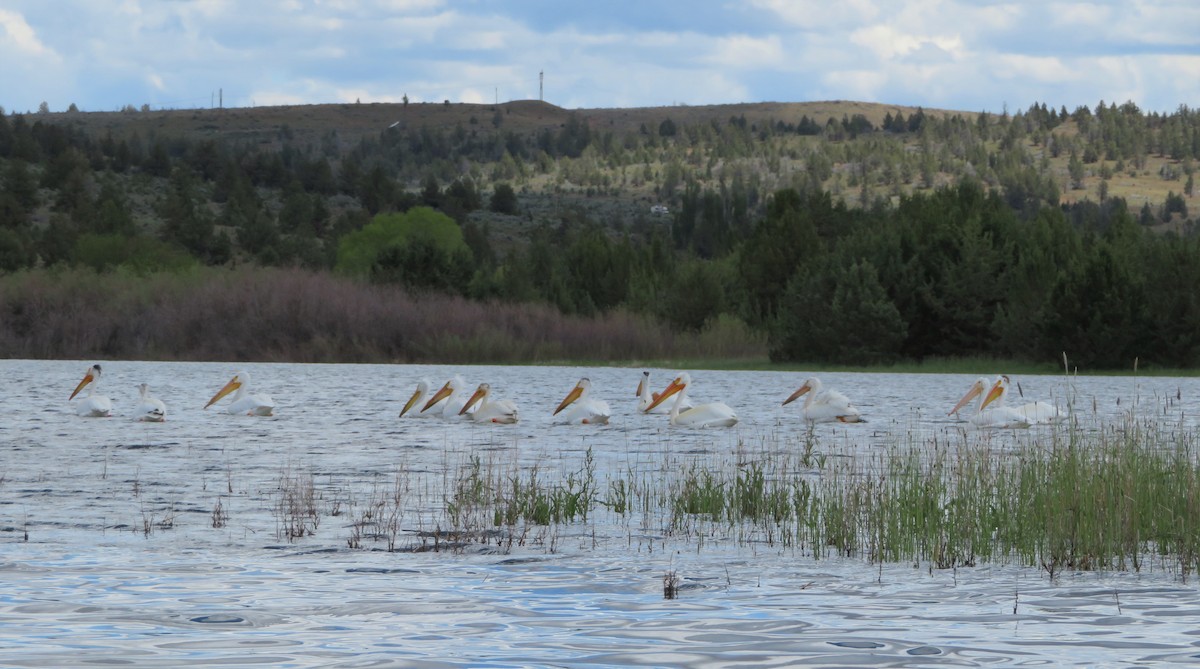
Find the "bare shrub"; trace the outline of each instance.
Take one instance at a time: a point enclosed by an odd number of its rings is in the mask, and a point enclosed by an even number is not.
[[[364,508],[355,515],[350,527],[351,535],[346,539],[349,548],[361,548],[364,539],[386,542],[388,552],[397,550],[397,540],[401,533],[401,523],[411,491],[411,483],[405,469],[400,469],[396,473],[391,487],[376,486]]]
[[[680,581],[676,571],[672,570],[664,573],[662,580],[663,584],[664,599],[674,599],[678,597]]]
[[[220,498],[219,497],[212,510],[211,519],[212,527],[218,529],[225,527],[229,519],[228,511],[224,508]]]
[[[224,270],[207,268],[176,274],[161,273],[139,278],[118,273],[97,274],[89,270],[34,269],[0,277],[0,348],[13,357],[326,362],[443,362],[476,363],[631,360],[688,357],[763,357],[766,343],[738,321],[720,321],[698,335],[675,336],[665,325],[619,309],[593,318],[565,316],[549,305],[474,301],[442,294],[413,295],[398,287],[370,285],[329,274],[296,269],[252,269]]]
[[[277,535],[290,541],[315,534],[320,521],[316,503],[317,499],[313,477],[311,473],[294,472],[289,469],[284,469],[280,476],[279,483],[278,498],[273,508],[277,524]]]

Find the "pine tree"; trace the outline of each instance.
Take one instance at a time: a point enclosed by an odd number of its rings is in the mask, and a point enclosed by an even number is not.
[[[163,219],[163,235],[165,240],[177,243],[197,258],[213,261],[210,252],[215,250],[214,223],[208,215],[198,204],[193,179],[187,168],[180,166],[172,172],[167,195],[161,207],[160,213]]]

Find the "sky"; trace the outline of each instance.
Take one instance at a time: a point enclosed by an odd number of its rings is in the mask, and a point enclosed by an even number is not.
[[[1058,109],[1131,101],[1148,113],[1200,107],[1200,2],[1189,0],[1061,2],[1038,0],[691,0],[671,2],[648,0],[3,0],[0,4],[0,107],[9,112],[35,112],[44,101],[51,110],[114,111],[126,106],[175,109],[354,102],[491,102],[541,98],[564,109],[847,100],[963,111],[1017,111],[1039,102]]]

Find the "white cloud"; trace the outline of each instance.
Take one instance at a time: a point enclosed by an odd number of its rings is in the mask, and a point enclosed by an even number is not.
[[[38,37],[35,30],[31,27],[22,14],[11,11],[0,9],[0,29],[4,35],[0,40],[0,46],[10,45],[20,52],[29,56],[50,57],[57,60],[60,56],[52,50],[46,47]]]
[[[996,76],[1000,78],[1045,83],[1060,83],[1071,80],[1077,76],[1074,66],[1066,64],[1058,57],[1034,57],[1017,54],[1002,54],[994,58]]]
[[[475,104],[482,104],[492,101],[486,97],[482,91],[471,88],[467,88],[460,91],[456,99],[461,102]]]
[[[764,38],[745,35],[733,35],[717,39],[712,54],[706,59],[712,63],[740,69],[747,69],[779,66],[785,62],[785,54],[778,35],[771,35]]]
[[[493,30],[481,30],[454,34],[449,43],[458,49],[471,50],[500,50],[509,46],[509,40],[504,32]]]
[[[805,29],[824,29],[854,25],[876,20],[881,16],[881,10],[873,0],[842,0],[838,2],[827,2],[823,0],[751,0],[750,5],[772,12],[786,23]]]
[[[863,101],[872,101],[880,99],[878,94],[889,81],[888,74],[877,70],[843,70],[829,73],[822,78],[828,89],[837,92],[823,97],[827,99],[845,99]]]
[[[980,29],[993,31],[1014,29],[1018,27],[1025,14],[1024,8],[1016,4],[999,4],[966,8],[970,15],[968,25],[976,26]],[[954,21],[955,24],[961,25],[961,21]]]
[[[1070,27],[1074,29],[1085,29],[1105,26],[1112,21],[1112,10],[1110,6],[1093,3],[1048,3],[1046,8],[1052,18],[1053,23],[1061,27]]]
[[[851,33],[849,38],[852,43],[875,54],[878,58],[885,61],[894,58],[907,56],[919,51],[927,51],[931,47],[936,47],[937,52],[956,58],[964,55],[966,50],[962,38],[956,35],[937,36],[909,34],[886,25],[874,25]]]
[[[440,8],[446,4],[441,0],[381,0],[378,5],[385,10],[405,13],[407,12],[428,11]]]
[[[345,102],[377,103],[386,102],[402,102],[403,93],[398,93],[390,92],[382,94],[378,93],[373,93],[370,89],[364,88],[336,88],[332,93],[333,97],[332,101]]]
[[[254,92],[248,96],[248,99],[240,103],[253,106],[284,106],[310,104],[311,100],[307,96],[278,91],[260,91]]]

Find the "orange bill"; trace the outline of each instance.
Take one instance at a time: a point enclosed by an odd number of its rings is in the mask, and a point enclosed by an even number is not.
[[[204,408],[206,409],[213,404],[222,398],[241,387],[241,383],[236,376],[220,390],[208,401]]]

